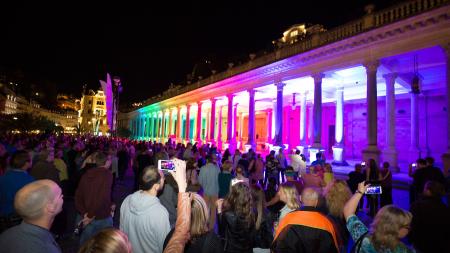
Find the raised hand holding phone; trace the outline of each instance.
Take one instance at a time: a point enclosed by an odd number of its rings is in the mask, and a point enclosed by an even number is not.
[[[176,158],[170,161],[173,162],[174,166],[174,170],[169,171],[169,172],[174,178],[178,185],[179,191],[180,192],[185,192],[187,187],[186,172],[186,161],[181,160]]]

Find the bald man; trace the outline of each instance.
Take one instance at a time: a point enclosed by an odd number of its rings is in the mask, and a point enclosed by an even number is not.
[[[49,230],[56,215],[62,210],[63,200],[63,196],[60,188],[57,184],[50,180],[39,180],[26,185],[17,192],[14,201],[14,206],[16,211],[23,219],[22,223],[5,231],[0,236],[1,253],[8,253],[17,252],[24,253],[57,253],[62,252]]]
[[[296,252],[327,253],[338,252],[338,244],[335,230],[331,221],[317,210],[317,206],[319,202],[320,194],[314,188],[305,188],[302,193],[301,198],[303,206],[298,210],[287,214],[279,223],[272,246],[273,252],[281,253],[284,252]]]

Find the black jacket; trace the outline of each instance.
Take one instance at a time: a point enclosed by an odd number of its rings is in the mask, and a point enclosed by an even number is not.
[[[450,252],[450,243],[449,245],[450,236],[448,229],[450,226],[450,209],[438,198],[428,197],[424,197],[412,204],[410,210],[413,215],[411,225],[411,230],[408,236],[413,245],[416,250],[420,250],[420,252]]]
[[[254,242],[254,248],[261,248],[266,249],[270,248],[274,238],[273,235],[273,220],[268,210],[264,210],[263,218],[261,222],[260,226],[258,230],[256,230]]]
[[[281,253],[289,253],[293,252],[300,253],[331,253],[338,252],[335,242],[331,233],[325,230],[310,226],[298,224],[293,224],[285,227],[276,238],[272,245],[272,252]],[[297,215],[302,215],[302,212],[294,211],[285,216],[279,225],[280,227],[284,219]],[[315,208],[309,207],[303,207],[300,211],[320,213]],[[324,219],[329,225],[333,226],[326,216],[320,214],[320,219]],[[299,216],[298,218],[304,218]]]
[[[223,241],[224,247],[224,252],[229,253],[249,253],[253,252],[255,233],[256,233],[255,226],[253,223],[248,226],[242,217],[238,217],[235,213],[230,211],[220,213],[218,217],[219,230],[219,234]]]

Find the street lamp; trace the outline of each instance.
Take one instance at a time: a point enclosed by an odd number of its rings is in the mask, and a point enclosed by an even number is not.
[[[113,137],[116,137],[117,125],[117,115],[119,104],[119,95],[122,90],[121,80],[120,77],[116,76],[114,76],[113,79],[114,84],[112,88],[113,97],[112,120],[112,126],[111,133]]]

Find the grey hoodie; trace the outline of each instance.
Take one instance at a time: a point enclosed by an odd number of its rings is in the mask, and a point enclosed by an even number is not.
[[[125,198],[121,206],[120,213],[120,229],[127,234],[132,246],[134,253],[159,253],[163,251],[163,244],[166,237],[170,230],[169,217],[168,213],[165,207],[161,205],[158,198],[147,194],[142,191],[138,191]]]

